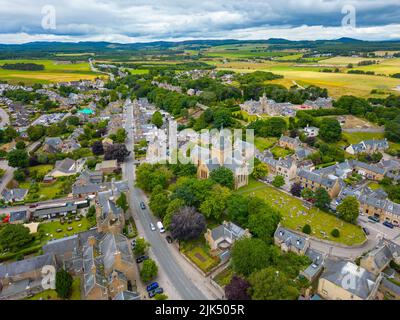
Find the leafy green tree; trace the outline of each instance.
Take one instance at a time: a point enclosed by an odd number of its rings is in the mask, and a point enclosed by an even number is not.
[[[327,191],[323,188],[318,188],[315,193],[315,206],[321,209],[326,209],[328,208],[331,201],[331,199]]]
[[[265,242],[260,239],[252,238],[247,238],[236,241],[233,246],[231,254],[232,260],[232,268],[236,273],[241,275],[248,276],[255,271],[260,270],[268,266],[271,260],[271,249]]]
[[[255,272],[249,277],[249,281],[251,285],[250,291],[253,300],[296,300],[300,293],[297,288],[292,285],[290,281],[284,273],[276,270],[272,267],[269,267],[256,272]]]
[[[339,230],[335,228],[335,230],[334,228],[331,232],[331,235],[335,238],[339,238],[340,236],[340,232]]]
[[[178,179],[178,180],[172,189],[173,195],[172,193],[171,199],[182,199],[187,206],[193,206],[197,208],[200,207],[201,204],[209,195],[215,182],[212,180],[199,180],[195,178],[188,178],[184,177]]]
[[[149,248],[150,246],[150,244],[143,238],[138,238],[136,241],[136,245],[133,251],[136,256],[140,256],[145,254]]]
[[[1,227],[0,234],[0,247],[4,250],[8,250],[12,252],[16,252],[16,251],[20,250],[33,241],[33,237],[30,233],[30,229],[20,224],[8,224],[2,228]]]
[[[18,141],[16,144],[16,149],[20,150],[24,150],[26,147],[25,142],[23,141]]]
[[[268,166],[264,163],[260,163],[254,166],[252,174],[253,178],[257,179],[261,179],[267,176],[268,174]]]
[[[141,280],[145,282],[148,282],[152,280],[157,276],[158,272],[158,268],[154,260],[150,259],[143,261],[143,265],[141,270],[140,273]]]
[[[121,193],[119,197],[116,202],[116,203],[124,212],[125,214],[129,207],[129,206],[126,195],[125,193]]]
[[[221,218],[226,208],[228,198],[232,195],[229,189],[225,187],[218,185],[214,185],[209,196],[204,200],[200,206],[200,212],[204,214],[208,218],[215,218],[218,222]]]
[[[183,206],[184,208],[185,203],[183,200],[179,199],[175,199],[171,201],[170,201],[167,208],[166,213],[163,219],[163,223],[165,228],[168,229],[172,220],[173,215],[179,211]]]
[[[229,168],[221,167],[211,171],[210,175],[210,179],[219,184],[228,188],[233,189],[234,187],[234,177],[232,172]]]
[[[248,222],[248,227],[251,232],[256,236],[264,241],[269,244],[273,242],[273,236],[276,229],[279,223],[280,219],[280,214],[269,206],[267,206],[263,211],[255,214],[250,214]]]
[[[20,150],[17,149],[10,151],[7,156],[8,161],[9,165],[15,168],[24,168],[29,166],[29,158],[28,153],[24,150]]]
[[[163,218],[165,216],[169,203],[169,195],[167,191],[163,190],[162,186],[158,185],[152,191],[149,203],[150,208],[156,216]]]
[[[228,216],[230,220],[235,222],[242,226],[247,226],[249,213],[249,203],[250,199],[248,196],[237,194],[232,194],[227,200],[227,207],[226,211]]]
[[[337,211],[340,218],[347,222],[349,222],[355,224],[357,221],[359,214],[359,209],[360,205],[358,201],[355,197],[349,196],[348,195],[337,207]]]
[[[168,296],[165,294],[156,294],[154,298],[156,300],[168,300]]]
[[[67,299],[70,297],[73,280],[72,276],[64,269],[62,269],[56,273],[56,290],[58,297],[62,298],[63,299]]]
[[[339,123],[336,119],[330,118],[325,118],[321,121],[319,129],[320,127],[319,135],[323,140],[329,143],[339,141],[341,138],[342,129]]]
[[[307,224],[302,228],[302,232],[306,234],[311,234],[312,230],[310,225],[308,224]]]
[[[301,197],[307,200],[313,199],[314,197],[314,193],[311,189],[307,188],[304,188],[301,192]]]
[[[158,111],[156,111],[152,116],[152,121],[151,119],[152,124],[154,124],[157,128],[161,128],[163,124],[163,119],[162,114]]]
[[[273,181],[272,180],[272,185],[276,187],[277,188],[279,188],[286,184],[285,183],[284,177],[280,175],[276,175]]]
[[[26,180],[26,175],[24,171],[24,170],[19,169],[15,171],[14,170],[13,177],[14,179],[19,182],[22,182]]]

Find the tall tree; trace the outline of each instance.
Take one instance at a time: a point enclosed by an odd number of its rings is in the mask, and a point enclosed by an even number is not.
[[[26,227],[20,224],[8,224],[0,229],[0,247],[4,250],[8,250],[14,252],[23,248],[27,245],[33,241],[33,237],[30,233],[30,230]]]
[[[326,209],[328,208],[331,201],[331,199],[327,191],[323,188],[318,188],[315,193],[314,198],[315,196],[315,206],[321,209]]]
[[[24,150],[20,150],[17,149],[10,151],[7,156],[8,161],[9,165],[15,168],[24,168],[29,166],[29,158],[28,153]]]
[[[359,214],[359,209],[360,205],[358,201],[355,197],[349,196],[348,195],[337,207],[337,211],[339,215],[339,217],[345,221],[355,224],[357,221]]]
[[[163,119],[162,114],[158,111],[157,111],[153,114],[151,122],[152,120],[152,122],[157,128],[161,128],[163,124]]]
[[[336,119],[330,118],[326,118],[321,121],[320,126],[319,136],[325,141],[329,143],[339,141],[341,138],[342,129],[339,123]]]
[[[65,269],[62,269],[56,273],[56,291],[59,298],[66,299],[70,297],[72,285],[73,280],[71,274],[66,271]]]
[[[149,203],[150,208],[156,216],[163,218],[165,216],[169,203],[169,198],[168,191],[164,190],[161,185],[157,185],[152,191]]]
[[[143,265],[141,270],[140,273],[141,280],[144,282],[148,282],[152,280],[157,276],[158,272],[158,268],[154,260],[150,259],[143,261]]]
[[[212,190],[209,196],[204,200],[200,206],[200,212],[204,214],[208,218],[215,218],[218,222],[221,218],[225,210],[227,205],[227,201],[231,194],[230,190],[227,188],[219,185],[215,185]]]
[[[210,175],[210,179],[221,185],[231,189],[235,188],[234,187],[234,177],[232,172],[229,168],[221,167],[211,171]]]
[[[202,214],[198,213],[194,207],[183,207],[173,216],[170,225],[170,230],[173,238],[180,240],[186,240],[197,239],[204,231],[206,226],[206,222],[205,218]]]

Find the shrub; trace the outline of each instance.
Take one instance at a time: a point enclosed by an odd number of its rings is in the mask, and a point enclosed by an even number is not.
[[[312,230],[310,225],[308,224],[304,225],[304,226],[302,230],[303,233],[307,234],[311,234]]]
[[[339,238],[340,236],[340,232],[339,230],[335,228],[335,229],[332,230],[331,235],[336,238]]]

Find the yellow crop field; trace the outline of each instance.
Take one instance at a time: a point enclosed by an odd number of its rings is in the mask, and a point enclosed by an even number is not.
[[[40,71],[24,71],[0,69],[0,80],[6,81],[13,83],[24,82],[25,84],[40,83],[47,83],[83,80],[92,80],[101,75],[92,72],[90,69],[89,63],[85,62],[75,63],[71,63],[67,61],[37,60],[0,60],[0,66],[1,66],[7,63],[13,64],[14,63],[30,63],[41,64],[45,66],[45,69]]]

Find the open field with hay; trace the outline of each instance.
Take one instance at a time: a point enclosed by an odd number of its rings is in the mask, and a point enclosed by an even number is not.
[[[24,71],[0,69],[0,80],[6,81],[13,83],[23,82],[26,84],[41,83],[45,84],[47,83],[83,80],[91,80],[100,76],[90,70],[89,62],[84,62],[72,63],[68,61],[37,60],[0,60],[0,66],[1,66],[7,63],[11,64],[20,63],[32,63],[44,65],[45,69],[40,71]]]

